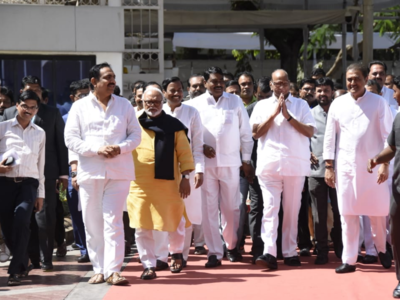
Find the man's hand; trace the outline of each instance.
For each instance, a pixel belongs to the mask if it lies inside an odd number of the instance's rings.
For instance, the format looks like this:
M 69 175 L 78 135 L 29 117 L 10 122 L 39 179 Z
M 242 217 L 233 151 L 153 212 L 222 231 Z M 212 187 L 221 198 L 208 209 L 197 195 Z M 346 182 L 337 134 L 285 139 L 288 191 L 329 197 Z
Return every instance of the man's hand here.
M 43 198 L 36 198 L 36 201 L 34 207 L 34 212 L 38 212 L 42 210 L 43 204 Z
M 389 164 L 382 164 L 379 168 L 378 170 L 377 183 L 380 184 L 384 182 L 388 179 L 389 175 Z
M 372 170 L 377 164 L 375 160 L 376 159 L 369 159 L 368 161 L 367 170 L 370 173 L 374 172 Z
M 2 162 L 1 160 L 0 167 L 0 173 L 6 173 L 12 170 L 12 166 L 5 166 L 4 164 L 6 160 L 5 158 Z
M 62 183 L 62 187 L 64 190 L 68 188 L 68 179 L 63 178 L 59 178 L 56 182 L 56 193 L 59 193 L 60 191 L 60 187 Z
M 182 178 L 181 182 L 180 183 L 179 191 L 182 199 L 183 199 L 187 198 L 190 194 L 190 184 L 189 179 Z
M 312 153 L 311 154 L 310 161 L 312 165 L 315 165 L 319 163 L 319 161 L 317 157 Z
M 79 186 L 77 182 L 77 177 L 75 177 L 71 179 L 73 188 L 77 191 L 79 190 Z
M 242 163 L 242 167 L 245 177 L 250 184 L 253 184 L 253 181 L 255 177 L 255 171 L 252 165 L 250 164 Z
M 100 148 L 97 153 L 99 154 L 97 155 L 102 155 L 107 158 L 112 158 L 120 154 L 120 147 L 117 145 L 106 145 L 108 146 L 104 146 L 100 147 Z
M 204 175 L 202 174 L 204 173 L 196 173 L 195 176 L 195 189 L 196 189 L 202 186 L 203 182 Z
M 282 110 L 282 102 L 284 101 L 284 97 L 283 94 L 281 94 L 278 100 L 274 110 L 272 114 L 273 117 L 275 118 Z
M 334 168 L 326 168 L 325 175 L 325 181 L 329 187 L 334 188 L 335 188 L 335 184 L 336 182 L 335 177 L 335 173 L 333 169 Z
M 210 158 L 214 158 L 216 156 L 216 152 L 215 152 L 214 148 L 208 145 L 204 144 L 203 147 L 203 152 L 206 157 L 212 159 Z
M 286 102 L 283 98 L 282 105 L 282 114 L 285 119 L 289 119 L 290 117 L 290 116 L 287 110 Z M 283 94 L 281 94 L 280 99 L 284 97 Z

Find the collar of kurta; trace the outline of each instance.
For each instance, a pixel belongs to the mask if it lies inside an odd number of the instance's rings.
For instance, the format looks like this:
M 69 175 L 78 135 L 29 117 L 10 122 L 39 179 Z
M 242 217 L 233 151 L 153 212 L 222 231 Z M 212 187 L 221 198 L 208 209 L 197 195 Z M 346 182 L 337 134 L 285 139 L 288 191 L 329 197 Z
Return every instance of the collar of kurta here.
M 138 118 L 140 125 L 145 129 L 155 132 L 154 146 L 155 164 L 155 179 L 174 180 L 174 163 L 175 141 L 175 132 L 184 130 L 187 136 L 188 130 L 179 120 L 167 114 L 162 109 L 160 117 L 155 118 L 150 118 L 144 111 Z
M 289 93 L 287 98 L 284 100 L 289 102 L 292 103 L 293 101 L 293 99 L 291 98 L 295 98 Z M 274 100 L 275 103 L 276 101 L 277 103 L 278 99 L 275 95 L 274 93 L 272 96 Z
M 93 91 L 91 91 L 88 96 L 89 97 L 93 100 L 92 101 L 96 103 L 97 104 L 99 104 L 100 101 L 97 98 L 92 92 Z M 109 101 L 107 105 L 107 108 L 113 103 L 115 99 L 113 94 L 112 93 Z
M 352 95 L 350 94 L 352 93 L 348 93 L 352 99 L 356 101 L 357 102 L 361 101 L 371 93 L 366 90 L 368 89 L 365 89 L 364 94 L 360 97 L 356 99 L 354 99 Z

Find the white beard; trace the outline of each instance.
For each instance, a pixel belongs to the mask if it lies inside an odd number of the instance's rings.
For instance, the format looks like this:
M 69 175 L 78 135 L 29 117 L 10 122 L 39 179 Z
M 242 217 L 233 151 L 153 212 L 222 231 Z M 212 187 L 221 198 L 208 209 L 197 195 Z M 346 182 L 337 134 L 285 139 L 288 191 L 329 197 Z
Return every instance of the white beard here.
M 158 112 L 153 112 L 146 110 L 145 109 L 146 114 L 151 117 L 155 117 L 159 115 L 161 112 L 161 110 L 157 111 Z

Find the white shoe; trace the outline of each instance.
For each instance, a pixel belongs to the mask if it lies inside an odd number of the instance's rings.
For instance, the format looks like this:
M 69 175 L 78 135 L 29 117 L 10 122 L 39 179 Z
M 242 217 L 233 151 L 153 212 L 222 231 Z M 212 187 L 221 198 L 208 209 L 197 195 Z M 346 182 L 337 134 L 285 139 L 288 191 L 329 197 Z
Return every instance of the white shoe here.
M 0 245 L 0 262 L 4 263 L 5 262 L 9 260 L 10 256 L 10 252 L 5 243 L 1 244 Z

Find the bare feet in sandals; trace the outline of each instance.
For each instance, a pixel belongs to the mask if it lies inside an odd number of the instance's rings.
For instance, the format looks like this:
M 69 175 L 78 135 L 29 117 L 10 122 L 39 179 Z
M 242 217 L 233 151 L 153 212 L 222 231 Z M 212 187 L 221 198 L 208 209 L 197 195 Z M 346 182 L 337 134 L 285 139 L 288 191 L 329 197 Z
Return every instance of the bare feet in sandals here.
M 173 273 L 177 273 L 181 272 L 181 271 L 183 267 L 183 257 L 181 253 L 175 253 L 171 255 L 170 271 Z
M 90 278 L 91 279 L 87 282 L 91 284 L 97 284 L 106 282 L 104 280 L 104 275 L 99 273 L 100 274 L 95 274 Z

